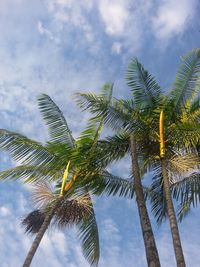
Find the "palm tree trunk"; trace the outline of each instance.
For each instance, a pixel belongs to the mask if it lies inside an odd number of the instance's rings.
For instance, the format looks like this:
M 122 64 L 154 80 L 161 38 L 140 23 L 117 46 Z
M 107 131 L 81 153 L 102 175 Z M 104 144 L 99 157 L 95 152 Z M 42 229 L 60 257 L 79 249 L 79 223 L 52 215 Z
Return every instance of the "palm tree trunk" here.
M 55 207 L 54 207 L 45 218 L 45 219 L 41 227 L 34 240 L 26 258 L 22 267 L 29 267 L 35 254 L 38 247 L 47 229 L 50 224 L 51 220 L 53 217 L 55 211 Z
M 170 190 L 169 181 L 168 177 L 166 159 L 164 158 L 161 159 L 162 170 L 163 180 L 163 184 L 166 202 L 167 210 L 168 215 L 170 224 L 171 231 L 173 242 L 174 249 L 176 258 L 177 266 L 178 267 L 183 267 L 187 266 L 185 264 L 184 256 L 181 243 L 178 226 L 177 222 L 174 208 Z
M 132 171 L 134 179 L 134 187 L 136 196 L 136 200 L 138 208 L 140 220 L 144 242 L 146 253 L 147 262 L 149 267 L 160 267 L 160 264 L 159 257 L 155 241 L 154 236 L 149 218 L 145 201 L 144 196 L 141 180 L 139 168 L 137 150 L 136 145 L 136 141 L 134 136 L 133 133 L 130 137 L 131 150 L 132 162 Z

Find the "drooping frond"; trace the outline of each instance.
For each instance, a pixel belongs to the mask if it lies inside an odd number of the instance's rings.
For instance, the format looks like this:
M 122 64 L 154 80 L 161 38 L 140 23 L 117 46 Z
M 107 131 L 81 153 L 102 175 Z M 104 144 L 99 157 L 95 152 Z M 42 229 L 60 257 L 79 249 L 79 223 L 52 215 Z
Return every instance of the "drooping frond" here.
M 74 197 L 67 199 L 69 198 L 62 197 L 64 198 L 60 199 L 60 203 L 58 207 L 55 212 L 54 219 L 54 223 L 60 227 L 71 226 L 69 225 L 77 224 L 88 218 L 92 212 L 92 205 L 91 200 L 88 196 L 88 194 L 83 194 L 85 195 L 72 196 Z
M 178 219 L 181 223 L 183 219 L 189 214 L 191 208 L 192 200 L 191 198 L 190 200 L 189 200 L 186 202 L 180 203 L 178 207 L 177 213 Z
M 54 155 L 45 147 L 40 143 L 30 139 L 20 134 L 11 132 L 7 130 L 1 129 L 0 132 L 0 148 L 1 148 L 9 153 L 16 161 L 20 161 L 23 164 L 38 165 L 45 164 L 49 164 L 53 161 L 55 160 L 55 155 Z
M 177 183 L 172 184 L 172 191 L 173 197 L 177 200 L 179 200 L 182 204 L 191 202 L 191 203 L 195 208 L 200 201 L 200 175 L 199 173 L 195 173 L 195 174 L 188 175 L 188 177 L 186 177 L 181 181 L 175 182 Z
M 179 202 L 178 209 L 177 213 L 179 221 L 182 221 L 190 211 L 191 207 L 196 207 L 197 205 L 200 201 L 200 174 L 196 173 L 198 174 L 193 174 L 189 176 L 184 178 L 184 180 L 175 183 L 171 185 L 173 197 Z
M 174 81 L 173 87 L 170 93 L 170 103 L 167 104 L 172 108 L 172 113 L 175 113 L 180 114 L 182 108 L 188 108 L 188 103 L 189 105 L 191 101 L 199 89 L 200 83 L 200 49 L 194 49 L 182 58 L 183 62 L 178 71 L 175 82 Z
M 145 70 L 142 65 L 137 59 L 133 59 L 129 65 L 128 68 L 126 77 L 127 83 L 130 87 L 134 97 L 134 101 L 137 107 L 141 109 L 146 108 L 155 107 L 159 102 L 161 98 L 161 91 L 159 86 L 152 75 L 148 73 L 149 72 Z
M 168 173 L 171 183 L 175 183 L 178 181 L 183 180 L 190 172 L 190 174 L 198 171 L 198 167 L 200 163 L 200 159 L 197 154 L 193 153 L 190 153 L 186 151 L 177 151 L 175 155 L 170 159 L 168 161 Z
M 100 254 L 99 237 L 97 224 L 94 211 L 92 208 L 92 211 L 88 217 L 86 217 L 83 221 L 82 220 L 78 226 L 79 231 L 78 235 L 81 241 L 83 254 L 90 264 L 92 266 L 96 267 L 98 264 Z
M 38 97 L 38 102 L 39 108 L 42 114 L 43 118 L 47 125 L 49 130 L 50 137 L 50 141 L 55 142 L 63 143 L 68 145 L 70 147 L 74 147 L 74 140 L 65 118 L 62 113 L 61 111 L 51 98 L 47 95 L 46 94 L 42 94 L 42 95 Z
M 25 228 L 25 232 L 29 234 L 37 234 L 40 229 L 45 219 L 45 212 L 41 210 L 37 209 L 30 213 L 23 219 L 21 223 L 24 228 Z
M 54 201 L 55 201 L 56 196 L 55 196 L 49 183 L 48 183 L 44 181 L 35 183 L 33 187 L 32 194 L 33 204 L 40 209 L 44 209 L 45 208 L 49 205 Z
M 88 186 L 92 192 L 96 195 L 106 194 L 108 196 L 113 196 L 118 195 L 116 196 L 122 197 L 133 198 L 134 194 L 134 183 L 132 178 L 128 179 L 125 179 L 118 176 L 114 175 L 107 171 L 104 171 L 99 178 L 97 177 L 91 181 L 92 182 L 88 184 Z
M 157 164 L 154 168 L 151 173 L 152 175 L 152 183 L 149 189 L 147 190 L 145 190 L 147 197 L 150 200 L 152 212 L 154 215 L 158 224 L 161 224 L 163 220 L 167 217 L 167 211 L 166 202 L 163 189 L 162 173 L 160 164 Z

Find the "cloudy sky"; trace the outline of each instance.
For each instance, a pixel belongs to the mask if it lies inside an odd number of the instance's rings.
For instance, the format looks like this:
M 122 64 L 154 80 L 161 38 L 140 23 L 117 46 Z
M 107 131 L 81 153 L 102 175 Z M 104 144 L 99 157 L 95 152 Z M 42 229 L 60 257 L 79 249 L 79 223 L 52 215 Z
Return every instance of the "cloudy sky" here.
M 36 97 L 41 93 L 47 93 L 53 98 L 63 111 L 75 136 L 83 129 L 87 116 L 80 111 L 73 102 L 73 94 L 78 91 L 98 92 L 102 85 L 106 82 L 114 82 L 115 86 L 114 94 L 118 97 L 126 97 L 130 95 L 124 80 L 124 75 L 128 63 L 133 57 L 137 57 L 152 74 L 157 78 L 163 90 L 167 90 L 174 79 L 177 68 L 180 63 L 180 56 L 186 53 L 191 49 L 200 46 L 200 27 L 199 18 L 200 6 L 197 0 L 85 0 L 76 1 L 70 0 L 0 0 L 0 112 L 1 116 L 0 127 L 19 132 L 38 140 L 46 140 L 47 133 L 38 111 Z M 103 197 L 96 200 L 97 219 L 99 223 L 102 252 L 99 267 L 105 267 L 144 267 L 146 264 L 137 211 L 134 201 Z M 30 246 L 32 238 L 25 236 L 19 224 L 20 218 L 31 209 L 29 192 L 25 186 L 9 181 L 0 184 L 0 257 L 1 267 L 21 266 L 24 258 Z M 76 238 L 76 232 L 72 229 L 67 229 L 63 232 L 57 231 L 50 231 L 45 236 L 31 266 L 56 267 L 66 266 L 71 267 L 89 267 L 88 263 L 84 260 L 79 243 Z M 199 267 L 200 257 L 199 251 L 200 247 L 200 225 L 199 209 L 194 209 L 181 225 L 180 229 L 187 265 L 191 267 Z M 167 222 L 158 227 L 152 218 L 159 251 L 163 267 L 176 266 Z M 4 169 L 16 164 L 5 154 L 1 154 L 0 163 L 0 168 Z M 125 176 L 129 171 L 129 163 L 128 158 L 120 167 L 116 166 L 115 172 Z

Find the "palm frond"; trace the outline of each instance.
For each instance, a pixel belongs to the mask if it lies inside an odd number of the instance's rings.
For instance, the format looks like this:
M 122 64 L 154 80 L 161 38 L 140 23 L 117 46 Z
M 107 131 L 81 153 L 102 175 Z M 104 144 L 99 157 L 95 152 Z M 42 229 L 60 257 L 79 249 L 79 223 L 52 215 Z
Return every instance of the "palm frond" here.
M 147 199 L 149 199 L 151 204 L 151 208 L 152 212 L 154 215 L 158 224 L 161 224 L 164 219 L 166 219 L 167 215 L 167 209 L 166 202 L 163 189 L 163 185 L 162 178 L 163 180 L 161 168 L 160 164 L 157 164 L 152 171 L 152 183 L 149 189 L 145 191 L 147 195 Z
M 80 223 L 82 221 L 89 217 L 92 211 L 92 206 L 91 199 L 87 196 L 89 195 L 83 194 L 85 195 L 73 196 L 74 197 L 67 199 L 69 198 L 64 197 L 60 199 L 60 203 L 58 207 L 55 212 L 54 219 L 54 224 L 55 224 L 59 227 L 71 226 L 71 225 Z
M 195 98 L 190 105 L 190 108 L 189 113 L 192 113 L 198 110 L 199 110 L 200 106 L 200 97 L 199 96 Z
M 159 102 L 161 98 L 161 91 L 159 86 L 152 75 L 151 75 L 144 69 L 142 65 L 137 59 L 133 59 L 129 65 L 128 68 L 126 78 L 128 86 L 130 86 L 132 92 L 134 97 L 134 101 L 137 107 L 141 109 L 146 108 L 155 107 Z
M 188 203 L 191 201 L 192 204 L 195 208 L 200 201 L 200 175 L 199 173 L 196 173 L 189 175 L 182 180 L 172 184 L 172 193 L 174 198 L 178 201 L 184 205 L 184 203 Z
M 0 172 L 0 180 L 11 179 L 15 180 L 20 179 L 22 179 L 25 183 L 28 182 L 34 182 L 42 180 L 50 180 L 54 181 L 58 179 L 61 175 L 60 171 L 57 171 L 53 169 L 49 168 L 48 168 L 45 166 L 37 166 L 25 165 L 22 165 L 12 168 Z
M 41 181 L 34 184 L 32 192 L 32 196 L 33 204 L 41 210 L 42 209 L 44 209 L 54 201 L 55 201 L 56 196 L 55 196 L 51 187 L 50 184 L 44 181 L 41 182 Z
M 184 178 L 186 175 L 187 177 L 189 173 L 193 173 L 197 171 L 200 163 L 200 159 L 198 155 L 194 153 L 190 153 L 185 151 L 184 152 L 178 151 L 180 152 L 176 152 L 176 153 L 172 158 L 168 160 L 168 172 L 171 183 L 175 183 L 179 180 L 185 179 Z
M 184 146 L 186 148 L 192 147 L 196 147 L 199 143 L 200 135 L 200 124 L 195 123 L 191 122 L 178 123 L 174 124 L 173 124 L 168 128 L 167 137 L 167 139 L 171 140 L 167 143 L 173 142 L 172 145 L 181 148 Z
M 37 209 L 30 213 L 23 219 L 21 223 L 23 228 L 25 228 L 25 232 L 29 234 L 37 234 L 41 227 L 44 222 L 45 218 L 45 212 L 41 210 Z
M 191 208 L 192 200 L 192 199 L 191 199 L 186 202 L 182 202 L 184 203 L 179 204 L 177 212 L 177 214 L 179 222 L 183 222 L 182 221 L 189 213 Z
M 22 164 L 39 165 L 44 164 L 48 164 L 55 160 L 55 155 L 53 154 L 45 147 L 40 143 L 30 139 L 20 134 L 8 131 L 9 130 L 1 129 L 0 132 L 0 148 L 1 148 L 9 153 L 16 161 L 20 161 Z
M 99 237 L 97 224 L 94 211 L 92 208 L 92 211 L 88 217 L 86 217 L 83 221 L 82 220 L 78 226 L 79 231 L 78 235 L 81 241 L 82 246 L 82 250 L 85 257 L 87 259 L 91 266 L 97 266 L 98 264 L 100 254 Z
M 42 95 L 38 97 L 38 102 L 39 108 L 42 114 L 43 118 L 46 123 L 48 127 L 50 136 L 50 140 L 53 142 L 57 142 L 66 144 L 70 147 L 74 147 L 74 140 L 72 135 L 65 118 L 62 113 L 61 111 L 51 98 L 47 95 L 46 94 L 42 94 Z
M 122 132 L 109 137 L 106 138 L 106 139 L 98 141 L 98 145 L 96 150 L 97 152 L 97 162 L 101 163 L 101 166 L 105 166 L 105 167 L 110 163 L 121 159 L 122 158 L 130 151 L 129 136 L 128 134 Z
M 110 195 L 114 196 L 117 195 L 121 197 L 133 198 L 134 194 L 134 183 L 133 178 L 127 179 L 122 178 L 115 175 L 113 175 L 107 171 L 104 171 L 103 178 L 104 176 L 105 182 L 105 187 L 103 191 L 105 194 L 109 196 Z
M 175 82 L 174 81 L 173 87 L 170 93 L 170 105 L 172 109 L 172 114 L 173 112 L 179 114 L 180 114 L 182 108 L 187 108 L 188 103 L 190 103 L 199 89 L 200 83 L 200 49 L 193 49 L 193 50 L 182 58 L 183 62 L 178 71 Z

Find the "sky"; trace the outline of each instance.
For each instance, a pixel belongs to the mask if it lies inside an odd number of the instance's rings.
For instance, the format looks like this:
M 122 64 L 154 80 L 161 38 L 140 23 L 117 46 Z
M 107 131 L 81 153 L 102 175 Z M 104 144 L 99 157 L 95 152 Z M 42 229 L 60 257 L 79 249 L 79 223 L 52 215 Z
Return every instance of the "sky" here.
M 199 19 L 200 5 L 197 0 L 83 0 L 79 1 L 67 0 L 0 0 L 0 128 L 18 132 L 40 141 L 46 141 L 48 136 L 37 107 L 37 96 L 42 93 L 48 94 L 58 105 L 63 112 L 74 135 L 77 136 L 83 129 L 88 115 L 80 111 L 76 105 L 73 97 L 74 93 L 82 91 L 98 93 L 105 82 L 114 83 L 114 96 L 127 98 L 131 95 L 124 78 L 127 66 L 131 59 L 135 57 L 154 75 L 164 91 L 167 91 L 175 78 L 177 69 L 180 64 L 180 57 L 200 45 L 200 26 Z M 95 200 L 95 208 L 100 231 L 101 253 L 99 267 L 145 267 L 146 263 L 137 210 L 134 200 L 101 197 Z M 21 217 L 31 210 L 30 197 L 30 190 L 19 182 L 8 181 L 0 183 L 0 257 L 1 267 L 21 266 L 32 241 L 33 237 L 26 236 L 20 226 Z M 81 248 L 76 235 L 76 229 L 69 228 L 63 231 L 49 230 L 44 237 L 33 261 L 32 267 L 42 266 L 47 267 L 90 267 L 82 255 Z M 200 208 L 192 210 L 186 219 L 179 225 L 187 266 L 194 267 L 199 267 L 200 257 L 200 227 Z M 160 226 L 156 225 L 155 219 L 151 216 L 161 261 L 163 267 L 175 266 L 175 260 L 172 248 L 172 243 L 167 221 Z M 113 169 L 116 174 L 127 177 L 130 167 L 130 162 L 127 158 Z M 0 169 L 5 169 L 16 164 L 6 153 L 1 153 L 0 162 Z

